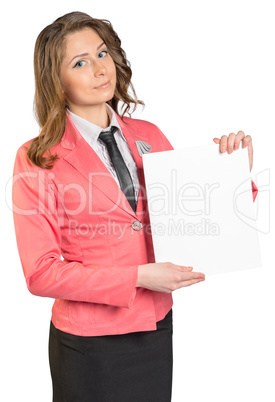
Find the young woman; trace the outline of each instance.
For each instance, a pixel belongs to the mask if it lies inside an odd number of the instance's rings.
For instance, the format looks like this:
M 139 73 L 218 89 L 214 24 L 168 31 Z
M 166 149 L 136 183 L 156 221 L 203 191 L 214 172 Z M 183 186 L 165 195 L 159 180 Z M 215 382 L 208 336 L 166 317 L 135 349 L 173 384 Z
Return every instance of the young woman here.
M 14 219 L 18 248 L 28 288 L 34 295 L 54 298 L 49 340 L 49 355 L 54 401 L 132 402 L 149 401 L 167 402 L 171 400 L 172 380 L 172 291 L 205 280 L 203 273 L 192 272 L 192 267 L 179 266 L 169 262 L 155 264 L 142 163 L 142 152 L 157 152 L 174 149 L 156 124 L 124 116 L 132 103 L 145 105 L 136 96 L 131 80 L 132 73 L 119 37 L 108 20 L 95 19 L 84 13 L 74 12 L 62 16 L 41 31 L 36 42 L 34 56 L 35 84 L 35 108 L 41 131 L 40 135 L 24 143 L 18 150 L 15 160 L 13 194 Z M 251 138 L 241 132 L 213 140 L 227 150 L 239 147 L 240 141 L 249 149 L 251 169 L 253 152 Z M 121 116 L 118 111 L 119 100 L 125 108 Z M 130 87 L 134 97 L 129 94 Z

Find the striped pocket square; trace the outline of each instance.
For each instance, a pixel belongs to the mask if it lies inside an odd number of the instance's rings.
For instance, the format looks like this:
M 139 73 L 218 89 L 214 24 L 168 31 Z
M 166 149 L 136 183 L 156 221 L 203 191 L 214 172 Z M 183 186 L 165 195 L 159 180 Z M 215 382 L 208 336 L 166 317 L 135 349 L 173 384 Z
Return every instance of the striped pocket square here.
M 142 156 L 142 154 L 150 153 L 152 149 L 152 146 L 143 141 L 137 140 L 139 141 L 135 141 L 136 143 L 136 144 L 138 151 L 139 155 Z

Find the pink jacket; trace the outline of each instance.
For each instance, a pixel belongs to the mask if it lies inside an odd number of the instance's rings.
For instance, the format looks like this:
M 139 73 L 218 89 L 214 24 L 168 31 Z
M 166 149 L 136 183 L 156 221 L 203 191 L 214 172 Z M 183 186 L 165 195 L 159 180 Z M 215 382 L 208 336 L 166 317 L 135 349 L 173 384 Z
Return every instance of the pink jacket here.
M 88 336 L 119 334 L 156 329 L 156 321 L 163 319 L 173 305 L 172 294 L 154 291 L 136 286 L 139 265 L 155 262 L 149 216 L 146 197 L 142 158 L 139 154 L 135 141 L 141 140 L 153 146 L 151 153 L 174 149 L 171 144 L 157 126 L 147 121 L 125 117 L 124 121 L 116 114 L 119 124 L 131 150 L 138 168 L 140 187 L 136 213 L 134 213 L 125 196 L 107 168 L 77 130 L 68 116 L 65 132 L 60 143 L 54 146 L 51 153 L 58 153 L 60 158 L 50 170 L 40 168 L 32 164 L 27 157 L 26 152 L 31 139 L 19 148 L 16 156 L 14 168 L 13 203 L 14 220 L 18 249 L 28 289 L 32 294 L 56 299 L 52 309 L 52 322 L 58 329 L 75 335 Z M 255 201 L 257 189 L 253 186 L 253 197 Z

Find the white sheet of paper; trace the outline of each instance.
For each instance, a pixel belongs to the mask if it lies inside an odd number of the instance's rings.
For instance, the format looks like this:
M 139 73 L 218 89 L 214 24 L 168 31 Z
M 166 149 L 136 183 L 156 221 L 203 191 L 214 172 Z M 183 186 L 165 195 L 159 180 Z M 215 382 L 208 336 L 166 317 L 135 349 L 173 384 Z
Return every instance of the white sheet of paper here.
M 143 154 L 143 162 L 151 227 L 156 262 L 171 262 L 179 265 L 192 266 L 194 272 L 202 272 L 206 274 L 216 274 L 258 267 L 262 266 L 256 221 L 255 204 L 253 199 L 247 148 L 240 147 L 231 154 L 219 152 L 218 144 L 153 153 Z

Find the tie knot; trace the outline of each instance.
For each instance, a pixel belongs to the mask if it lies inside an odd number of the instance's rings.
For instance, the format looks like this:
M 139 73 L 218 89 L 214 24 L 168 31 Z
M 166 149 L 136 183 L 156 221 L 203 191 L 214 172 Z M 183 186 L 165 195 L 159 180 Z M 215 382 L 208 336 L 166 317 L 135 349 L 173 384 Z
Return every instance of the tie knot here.
M 115 141 L 114 136 L 114 134 L 117 129 L 117 127 L 115 126 L 111 126 L 111 129 L 108 131 L 102 131 L 99 136 L 98 138 L 104 142 L 105 143 L 109 143 L 113 141 Z

